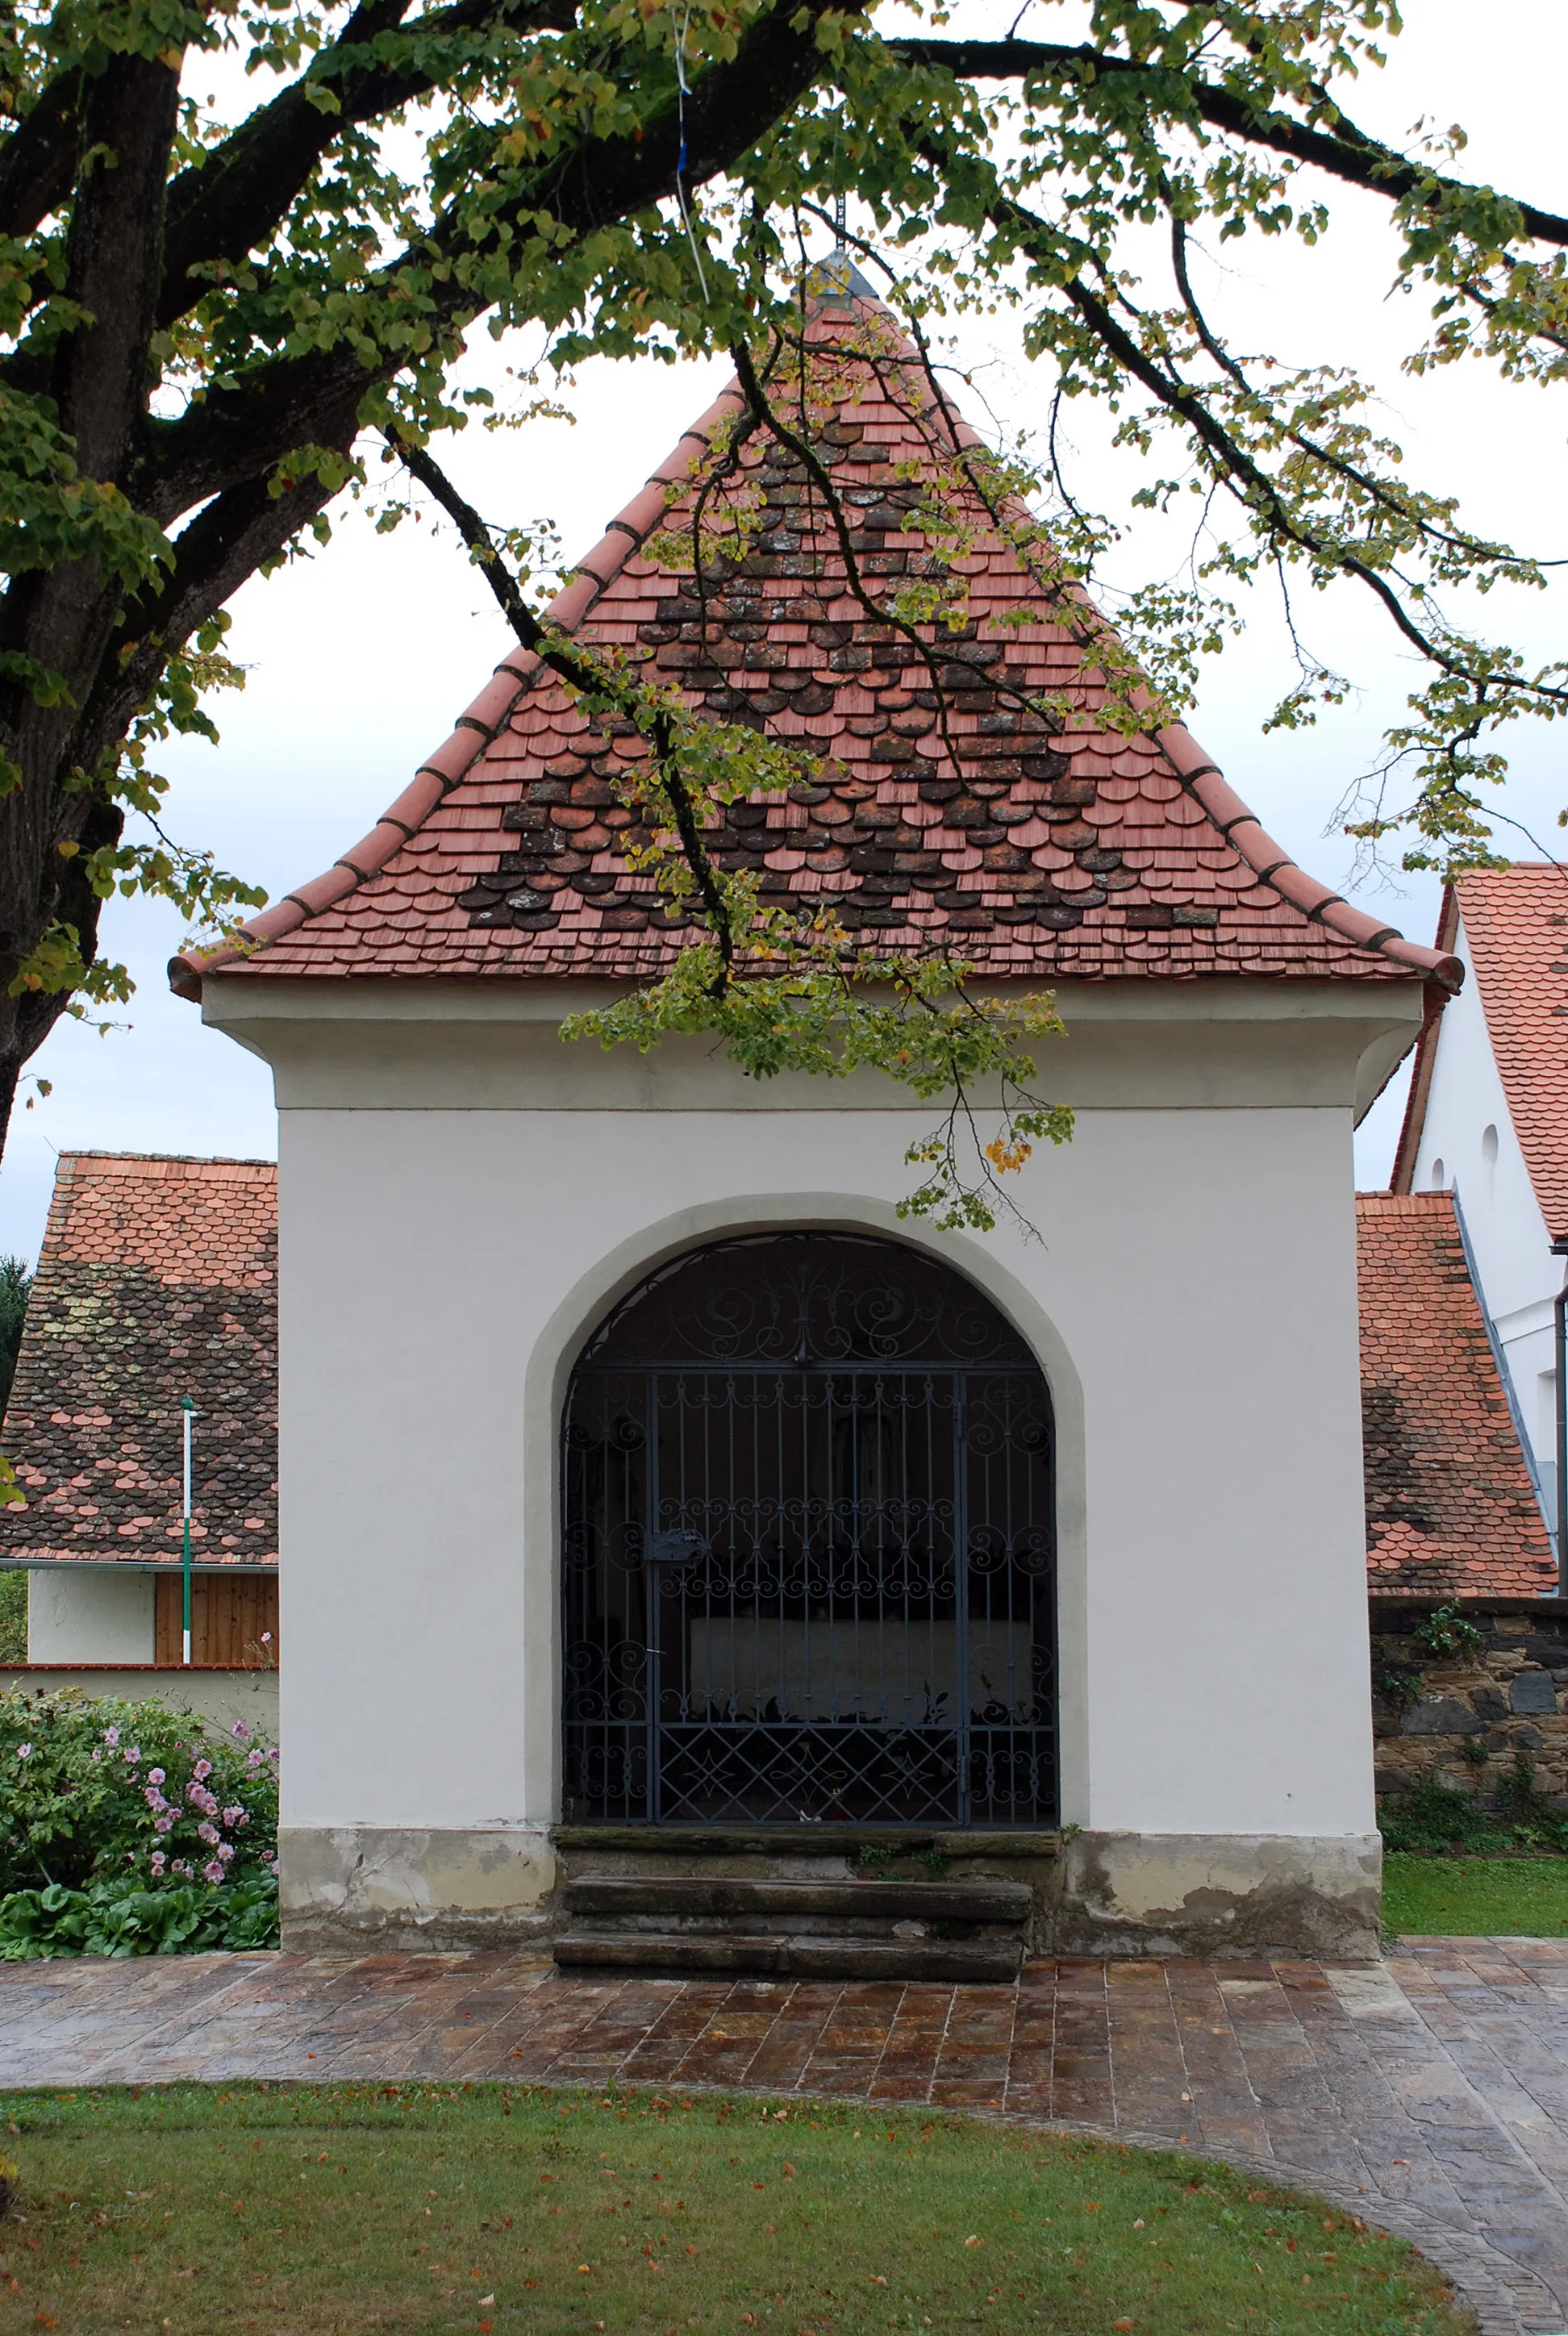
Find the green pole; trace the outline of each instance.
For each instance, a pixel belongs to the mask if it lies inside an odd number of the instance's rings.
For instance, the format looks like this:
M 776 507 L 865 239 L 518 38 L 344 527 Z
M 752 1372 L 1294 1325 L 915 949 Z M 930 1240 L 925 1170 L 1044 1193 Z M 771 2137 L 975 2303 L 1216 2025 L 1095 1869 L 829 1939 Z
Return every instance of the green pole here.
M 191 1661 L 191 1432 L 195 1408 L 192 1399 L 188 1396 L 181 1399 L 183 1447 L 182 1555 L 182 1623 L 183 1665 L 189 1667 Z

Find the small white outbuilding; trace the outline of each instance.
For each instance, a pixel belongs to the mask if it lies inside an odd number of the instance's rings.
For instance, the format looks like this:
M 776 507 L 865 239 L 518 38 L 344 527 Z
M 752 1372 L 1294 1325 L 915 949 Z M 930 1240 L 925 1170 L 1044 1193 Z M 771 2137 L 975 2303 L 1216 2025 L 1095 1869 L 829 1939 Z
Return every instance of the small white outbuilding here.
M 823 759 L 814 783 L 738 805 L 712 846 L 777 900 L 824 900 L 878 947 L 961 953 L 982 982 L 1055 990 L 1068 1035 L 1041 1048 L 1040 1084 L 1077 1114 L 1073 1141 L 1030 1162 L 1018 1195 L 1037 1233 L 945 1234 L 898 1212 L 931 1110 L 877 1078 L 749 1080 L 702 1039 L 668 1040 L 647 1056 L 561 1043 L 560 1018 L 666 967 L 689 933 L 625 858 L 635 821 L 617 781 L 642 742 L 585 714 L 527 652 L 511 656 L 365 842 L 256 921 L 252 952 L 175 961 L 175 985 L 274 1067 L 279 1118 L 285 1941 L 450 1944 L 552 1932 L 564 1960 L 798 1970 L 979 1970 L 1003 1898 L 879 1931 L 849 1885 L 920 1851 L 928 1874 L 1028 1884 L 1027 1938 L 1066 1952 L 1377 1952 L 1379 1859 L 1372 1796 L 1351 1131 L 1458 968 L 1349 908 L 1289 861 L 1183 728 L 1107 734 L 1096 684 L 1007 519 L 975 505 L 968 540 L 932 550 L 915 472 L 943 430 L 953 464 L 969 443 L 867 301 L 817 313 L 813 438 L 852 522 L 848 550 L 794 455 L 759 433 L 737 450 L 748 526 L 695 576 L 671 545 L 739 401 L 723 396 L 580 564 L 552 613 L 586 643 L 618 645 L 713 713 L 808 740 Z M 933 644 L 944 674 L 850 587 L 884 593 L 941 557 L 968 580 L 968 622 Z

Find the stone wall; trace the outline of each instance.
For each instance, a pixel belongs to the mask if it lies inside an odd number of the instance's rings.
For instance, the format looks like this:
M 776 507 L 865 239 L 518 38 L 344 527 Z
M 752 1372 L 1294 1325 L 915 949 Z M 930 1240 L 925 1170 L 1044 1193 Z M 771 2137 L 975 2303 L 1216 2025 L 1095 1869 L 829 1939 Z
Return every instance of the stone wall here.
M 1419 1635 L 1440 1601 L 1374 1599 L 1370 1603 L 1376 1782 L 1378 1797 L 1397 1797 L 1428 1775 L 1459 1789 L 1478 1790 L 1484 1798 L 1522 1752 L 1534 1763 L 1537 1788 L 1548 1797 L 1568 1803 L 1568 1598 L 1503 1600 L 1462 1598 L 1446 1602 L 1482 1635 L 1480 1644 L 1446 1655 L 1433 1653 Z

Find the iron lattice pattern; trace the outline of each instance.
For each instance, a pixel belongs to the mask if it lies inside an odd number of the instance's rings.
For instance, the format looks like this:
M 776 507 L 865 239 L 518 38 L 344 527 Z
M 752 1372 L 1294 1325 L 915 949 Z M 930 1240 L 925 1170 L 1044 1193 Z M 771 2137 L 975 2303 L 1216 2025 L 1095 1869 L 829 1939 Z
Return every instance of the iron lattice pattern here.
M 640 1290 L 599 1332 L 574 1374 L 564 1429 L 564 1814 L 579 1821 L 1041 1825 L 1056 1817 L 1053 1490 L 1049 1397 L 1038 1368 L 1004 1319 L 957 1275 L 893 1244 L 823 1234 L 731 1242 L 685 1260 Z

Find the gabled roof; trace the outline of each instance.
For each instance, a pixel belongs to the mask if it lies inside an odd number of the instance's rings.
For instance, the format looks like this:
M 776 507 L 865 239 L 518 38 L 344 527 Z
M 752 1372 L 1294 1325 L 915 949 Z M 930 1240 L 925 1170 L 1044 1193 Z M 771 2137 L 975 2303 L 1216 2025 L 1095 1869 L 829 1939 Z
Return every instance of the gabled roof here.
M 823 757 L 819 784 L 737 806 L 713 843 L 727 864 L 758 870 L 767 899 L 832 900 L 845 925 L 887 949 L 948 944 L 995 977 L 1428 977 L 1456 986 L 1457 965 L 1350 907 L 1293 865 L 1182 726 L 1125 739 L 1096 726 L 1104 696 L 1066 630 L 1032 617 L 1042 593 L 974 497 L 969 543 L 950 562 L 969 580 L 970 621 L 960 633 L 924 632 L 950 658 L 947 745 L 930 672 L 915 649 L 852 596 L 840 541 L 803 468 L 759 433 L 740 448 L 740 485 L 760 498 L 748 549 L 704 569 L 706 595 L 668 549 L 720 429 L 742 408 L 732 384 L 610 526 L 549 613 L 588 643 L 621 647 L 709 713 L 805 740 Z M 614 782 L 643 747 L 628 725 L 589 719 L 531 654 L 516 650 L 366 839 L 248 928 L 263 950 L 173 961 L 174 984 L 194 996 L 203 969 L 301 978 L 650 976 L 667 967 L 690 929 L 665 914 L 648 877 L 628 871 L 623 857 L 631 824 Z M 921 368 L 879 304 L 862 299 L 818 307 L 809 330 L 824 402 L 815 437 L 849 507 L 854 555 L 872 584 L 931 571 L 933 551 L 913 517 L 922 490 L 900 465 L 931 467 L 930 429 L 944 429 Z M 1018 708 L 1017 693 L 1061 692 L 1073 709 L 1066 722 Z
M 1368 1580 L 1372 1594 L 1530 1596 L 1556 1591 L 1555 1562 L 1466 1262 L 1450 1193 L 1398 1196 L 1370 1192 L 1356 1196 Z
M 1461 919 L 1486 1026 L 1514 1131 L 1551 1238 L 1568 1236 L 1568 866 L 1547 861 L 1519 863 L 1502 871 L 1466 873 L 1446 893 L 1438 930 L 1438 949 L 1453 949 Z M 1410 1190 L 1419 1152 L 1437 1033 L 1431 1022 L 1422 1032 L 1393 1179 L 1395 1192 Z
M 62 1154 L 4 1427 L 29 1506 L 0 1513 L 0 1558 L 178 1562 L 181 1545 L 181 1397 L 196 1403 L 192 1549 L 201 1565 L 277 1563 L 277 1181 L 271 1163 L 69 1152 Z

